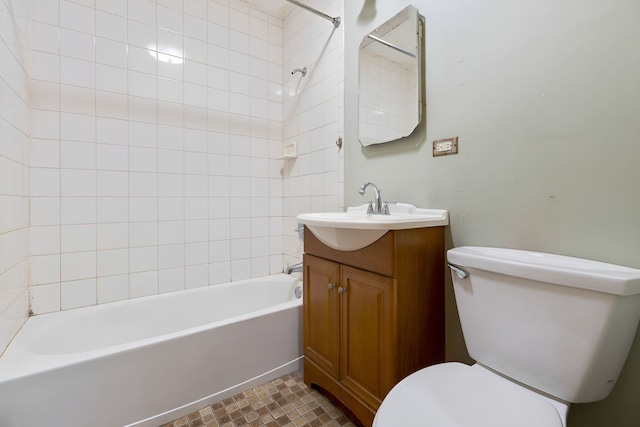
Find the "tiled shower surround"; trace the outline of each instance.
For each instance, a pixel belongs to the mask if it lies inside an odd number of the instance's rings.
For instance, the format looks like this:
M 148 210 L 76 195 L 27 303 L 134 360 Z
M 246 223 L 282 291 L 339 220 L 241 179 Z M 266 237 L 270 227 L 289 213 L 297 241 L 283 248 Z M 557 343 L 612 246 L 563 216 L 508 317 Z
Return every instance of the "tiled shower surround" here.
M 0 0 L 0 354 L 27 317 L 29 303 L 28 296 L 29 194 L 29 121 L 30 113 L 28 97 L 29 89 L 29 0 Z
M 33 0 L 32 39 L 30 213 L 31 311 L 38 314 L 282 272 L 284 264 L 300 261 L 301 245 L 293 231 L 296 213 L 309 210 L 335 210 L 341 207 L 342 155 L 334 143 L 342 131 L 342 29 L 334 30 L 330 23 L 297 8 L 282 19 L 268 15 L 239 0 Z M 8 238 L 0 233 L 0 239 L 26 239 L 25 211 Z M 282 160 L 283 144 L 296 141 L 300 152 L 296 160 Z M 337 15 L 342 9 L 342 0 L 316 2 L 315 6 Z M 304 79 L 289 70 L 304 66 L 311 71 Z M 24 173 L 27 159 L 10 160 Z M 14 265 L 26 271 L 26 253 Z M 16 198 L 25 200 L 26 188 Z

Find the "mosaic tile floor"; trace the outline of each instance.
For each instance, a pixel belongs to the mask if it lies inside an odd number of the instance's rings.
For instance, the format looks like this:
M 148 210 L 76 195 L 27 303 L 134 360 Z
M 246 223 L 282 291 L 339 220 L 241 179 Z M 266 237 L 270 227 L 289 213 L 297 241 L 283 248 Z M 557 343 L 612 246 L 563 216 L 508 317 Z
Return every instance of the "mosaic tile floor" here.
M 300 374 L 294 373 L 282 377 L 260 386 L 255 387 L 235 396 L 206 407 L 160 427 L 356 427 L 335 405 L 318 392 L 306 386 Z

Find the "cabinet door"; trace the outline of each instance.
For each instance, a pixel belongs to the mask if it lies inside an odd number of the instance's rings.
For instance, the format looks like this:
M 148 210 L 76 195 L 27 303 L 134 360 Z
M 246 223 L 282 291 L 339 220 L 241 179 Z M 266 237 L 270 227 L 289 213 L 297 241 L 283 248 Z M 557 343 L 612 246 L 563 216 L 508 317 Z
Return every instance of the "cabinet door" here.
M 340 343 L 339 298 L 337 282 L 339 278 L 339 264 L 305 254 L 303 259 L 304 263 L 303 299 L 304 343 L 304 351 L 305 357 L 314 362 L 337 379 L 339 375 L 339 360 L 340 354 L 339 347 Z
M 342 266 L 341 284 L 342 288 L 341 297 L 341 382 L 361 397 L 374 408 L 378 408 L 382 400 L 394 385 L 396 379 L 395 362 L 397 351 L 397 341 L 395 331 L 396 320 L 394 311 L 395 279 L 348 267 Z

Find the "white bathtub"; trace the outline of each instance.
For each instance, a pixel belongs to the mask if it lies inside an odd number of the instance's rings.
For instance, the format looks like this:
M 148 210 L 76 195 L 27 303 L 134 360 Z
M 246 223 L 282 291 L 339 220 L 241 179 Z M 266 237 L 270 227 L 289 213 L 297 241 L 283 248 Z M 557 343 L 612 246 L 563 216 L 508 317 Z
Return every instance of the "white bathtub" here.
M 36 316 L 30 317 L 0 359 L 0 427 L 41 426 L 158 426 L 215 402 L 301 368 L 302 342 L 302 300 L 294 297 L 294 289 L 302 283 L 290 276 L 282 274 L 268 277 Z

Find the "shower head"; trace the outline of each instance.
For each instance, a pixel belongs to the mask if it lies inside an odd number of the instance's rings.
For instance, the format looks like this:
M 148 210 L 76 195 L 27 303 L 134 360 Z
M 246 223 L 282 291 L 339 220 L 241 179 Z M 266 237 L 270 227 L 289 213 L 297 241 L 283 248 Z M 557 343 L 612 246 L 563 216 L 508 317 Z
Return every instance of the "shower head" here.
M 302 77 L 306 76 L 307 70 L 306 66 L 301 69 L 299 68 L 294 69 L 291 73 L 292 75 L 298 72 L 300 72 L 302 75 Z

